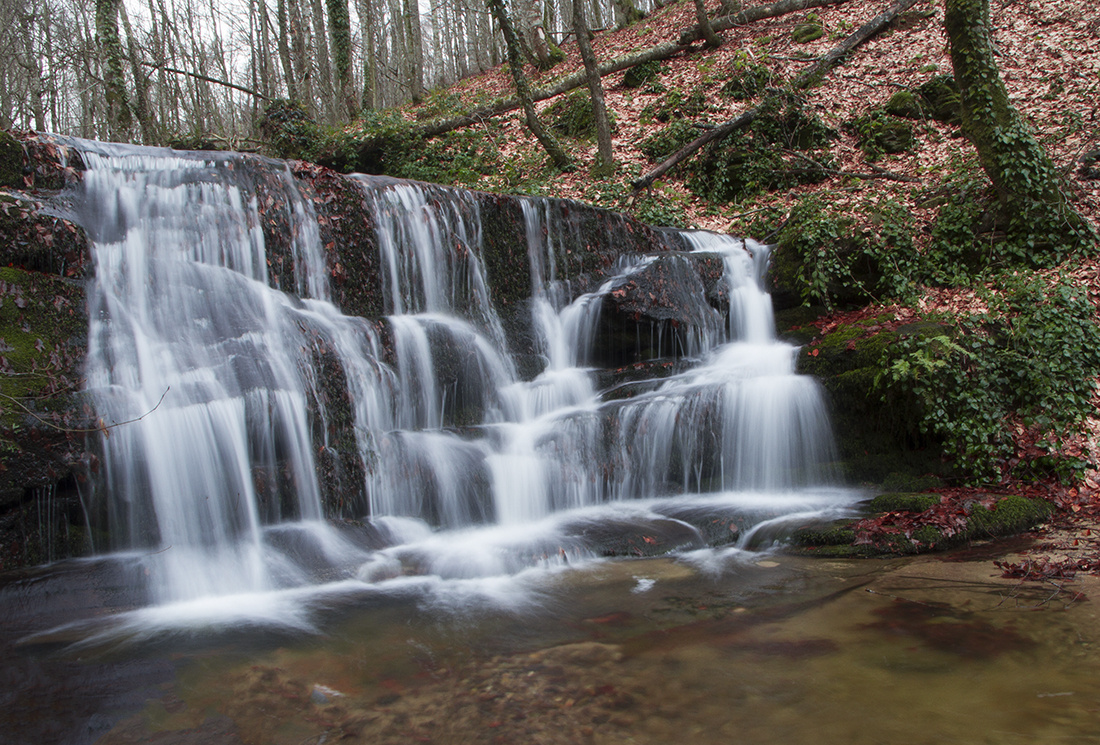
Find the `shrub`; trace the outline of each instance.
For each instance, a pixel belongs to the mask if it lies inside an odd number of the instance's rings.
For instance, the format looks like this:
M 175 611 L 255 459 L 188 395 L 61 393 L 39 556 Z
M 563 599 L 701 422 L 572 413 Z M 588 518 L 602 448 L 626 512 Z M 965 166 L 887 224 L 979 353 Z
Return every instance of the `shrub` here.
M 324 140 L 321 129 L 309 114 L 303 103 L 287 99 L 276 99 L 267 105 L 260 123 L 260 130 L 267 140 L 270 149 L 275 157 L 295 159 L 314 160 L 320 153 Z

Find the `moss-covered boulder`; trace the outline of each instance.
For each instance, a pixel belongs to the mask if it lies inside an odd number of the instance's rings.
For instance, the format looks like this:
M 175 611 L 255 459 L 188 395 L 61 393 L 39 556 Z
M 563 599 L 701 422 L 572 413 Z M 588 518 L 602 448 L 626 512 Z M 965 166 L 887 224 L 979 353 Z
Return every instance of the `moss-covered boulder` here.
M 796 530 L 791 539 L 792 548 L 801 553 L 832 557 L 865 557 L 923 553 L 954 548 L 978 541 L 1022 533 L 1040 524 L 1054 512 L 1054 505 L 1042 499 L 1031 499 L 1018 495 L 981 495 L 944 500 L 937 494 L 907 495 L 908 500 L 899 503 L 896 494 L 890 500 L 873 501 L 868 509 L 876 514 L 866 518 L 841 520 L 821 525 L 809 525 Z M 883 509 L 896 505 L 903 509 Z
M 941 122 L 957 125 L 961 124 L 961 104 L 959 88 L 957 83 L 952 75 L 941 75 L 934 77 L 916 89 L 925 109 L 932 118 Z
M 939 443 L 921 431 L 919 401 L 906 393 L 893 390 L 880 382 L 887 348 L 903 337 L 931 337 L 945 333 L 944 326 L 930 322 L 898 324 L 887 314 L 840 325 L 801 348 L 798 361 L 799 372 L 816 376 L 827 391 L 842 466 L 849 480 L 858 483 L 881 485 L 888 483 L 896 490 L 904 490 L 911 484 L 948 473 L 942 460 Z
M 897 154 L 911 151 L 916 143 L 912 124 L 902 119 L 876 111 L 851 121 L 849 127 L 854 133 L 867 160 L 875 160 L 885 154 Z
M 796 43 L 808 43 L 824 37 L 824 26 L 819 16 L 814 13 L 809 13 L 802 22 L 795 26 L 791 33 L 791 39 Z
M 802 303 L 830 308 L 859 306 L 871 301 L 903 296 L 912 289 L 918 260 L 910 227 L 912 220 L 907 206 L 891 200 L 869 201 L 857 205 L 857 212 L 848 207 L 842 209 L 811 195 L 796 205 L 779 233 L 777 246 L 772 257 L 772 286 L 786 295 L 795 294 Z
M 901 90 L 893 94 L 882 107 L 885 112 L 893 116 L 916 120 L 924 117 L 925 111 L 921 98 L 911 90 Z
M 747 128 L 706 147 L 701 158 L 695 159 L 688 180 L 689 189 L 705 198 L 719 202 L 739 201 L 762 191 L 788 188 L 799 184 L 818 183 L 828 178 L 830 163 L 828 150 L 836 134 L 816 116 L 805 111 L 799 101 L 792 99 L 781 102 L 773 101 L 762 106 L 760 113 Z

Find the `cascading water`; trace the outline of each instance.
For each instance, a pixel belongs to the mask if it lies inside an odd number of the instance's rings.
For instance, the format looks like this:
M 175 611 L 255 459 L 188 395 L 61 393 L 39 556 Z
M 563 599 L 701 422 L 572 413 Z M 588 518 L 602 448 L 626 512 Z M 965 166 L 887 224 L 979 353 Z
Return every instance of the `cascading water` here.
M 154 601 L 160 603 L 304 586 L 316 579 L 319 559 L 330 576 L 373 581 L 415 571 L 462 577 L 507 573 L 566 554 L 576 557 L 596 551 L 569 521 L 598 521 L 629 503 L 638 519 L 680 520 L 686 506 L 708 500 L 739 503 L 748 524 L 836 501 L 828 424 L 814 381 L 794 374 L 794 349 L 775 340 L 769 297 L 762 288 L 768 250 L 759 244 L 701 232 L 683 234 L 692 251 L 659 257 L 626 255 L 591 290 L 559 276 L 559 247 L 547 199 L 523 202 L 532 292 L 528 307 L 544 369 L 528 380 L 518 375 L 484 269 L 482 225 L 477 201 L 465 192 L 417 184 L 363 179 L 358 184 L 374 222 L 387 316 L 372 321 L 343 315 L 331 301 L 328 266 L 312 206 L 283 164 L 250 159 L 265 175 L 265 203 L 239 158 L 77 142 L 87 165 L 81 219 L 94 243 L 95 263 L 87 384 L 100 421 L 123 424 L 103 431 L 101 485 L 117 546 L 143 549 Z M 720 289 L 729 317 L 700 297 L 691 324 L 674 329 L 684 363 L 674 376 L 633 386 L 629 399 L 600 390 L 592 367 L 608 299 L 662 260 L 690 273 L 691 252 L 720 257 L 725 267 Z M 314 365 L 319 346 L 339 361 L 362 478 L 360 512 L 395 546 L 379 551 L 356 545 L 326 523 L 317 459 L 331 444 L 326 378 Z M 272 208 L 289 224 L 292 279 L 268 269 L 277 264 L 261 228 Z

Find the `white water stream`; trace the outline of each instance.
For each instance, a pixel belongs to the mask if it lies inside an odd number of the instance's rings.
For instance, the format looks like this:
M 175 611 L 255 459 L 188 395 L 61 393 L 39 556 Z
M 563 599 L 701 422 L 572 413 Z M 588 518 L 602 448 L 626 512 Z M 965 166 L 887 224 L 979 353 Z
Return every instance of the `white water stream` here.
M 708 307 L 705 324 L 682 332 L 691 367 L 624 400 L 608 400 L 588 366 L 606 296 L 656 259 L 625 255 L 598 290 L 577 296 L 569 281 L 557 276 L 558 248 L 545 199 L 524 203 L 533 291 L 530 307 L 545 369 L 530 381 L 518 376 L 484 271 L 479 203 L 467 192 L 415 184 L 361 182 L 363 197 L 375 221 L 386 298 L 385 339 L 372 322 L 344 315 L 331 301 L 316 215 L 284 165 L 251 159 L 278 187 L 276 206 L 264 205 L 240 158 L 78 142 L 87 166 L 81 218 L 95 244 L 87 386 L 104 423 L 137 420 L 104 432 L 97 500 L 109 517 L 116 550 L 130 550 L 148 576 L 152 604 L 209 609 L 220 602 L 230 617 L 246 608 L 293 625 L 301 612 L 295 597 L 324 581 L 374 586 L 408 574 L 479 581 L 591 557 L 600 549 L 585 537 L 590 527 L 624 520 L 641 525 L 678 523 L 703 546 L 703 536 L 679 516 L 692 511 L 737 512 L 748 526 L 845 504 L 852 496 L 836 486 L 828 421 L 814 380 L 794 374 L 795 348 L 775 340 L 770 299 L 763 289 L 767 247 L 701 231 L 685 236 L 695 251 L 722 255 L 729 321 Z M 363 477 L 361 517 L 392 546 L 374 551 L 327 523 L 317 460 L 326 447 L 331 413 L 313 358 L 319 342 L 341 362 Z M 278 287 L 261 226 L 273 208 L 290 224 L 294 287 Z

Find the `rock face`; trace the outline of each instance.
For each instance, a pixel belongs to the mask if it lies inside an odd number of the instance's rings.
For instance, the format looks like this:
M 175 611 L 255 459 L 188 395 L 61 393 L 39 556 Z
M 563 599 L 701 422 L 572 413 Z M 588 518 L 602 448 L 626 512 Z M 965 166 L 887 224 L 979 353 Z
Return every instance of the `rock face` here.
M 85 280 L 91 262 L 85 232 L 64 216 L 63 189 L 78 181 L 80 164 L 66 149 L 36 137 L 19 140 L 0 132 L 0 364 L 0 568 L 48 560 L 77 551 L 87 541 L 76 484 L 89 464 L 85 458 L 82 431 L 90 426 L 79 395 L 87 331 Z

